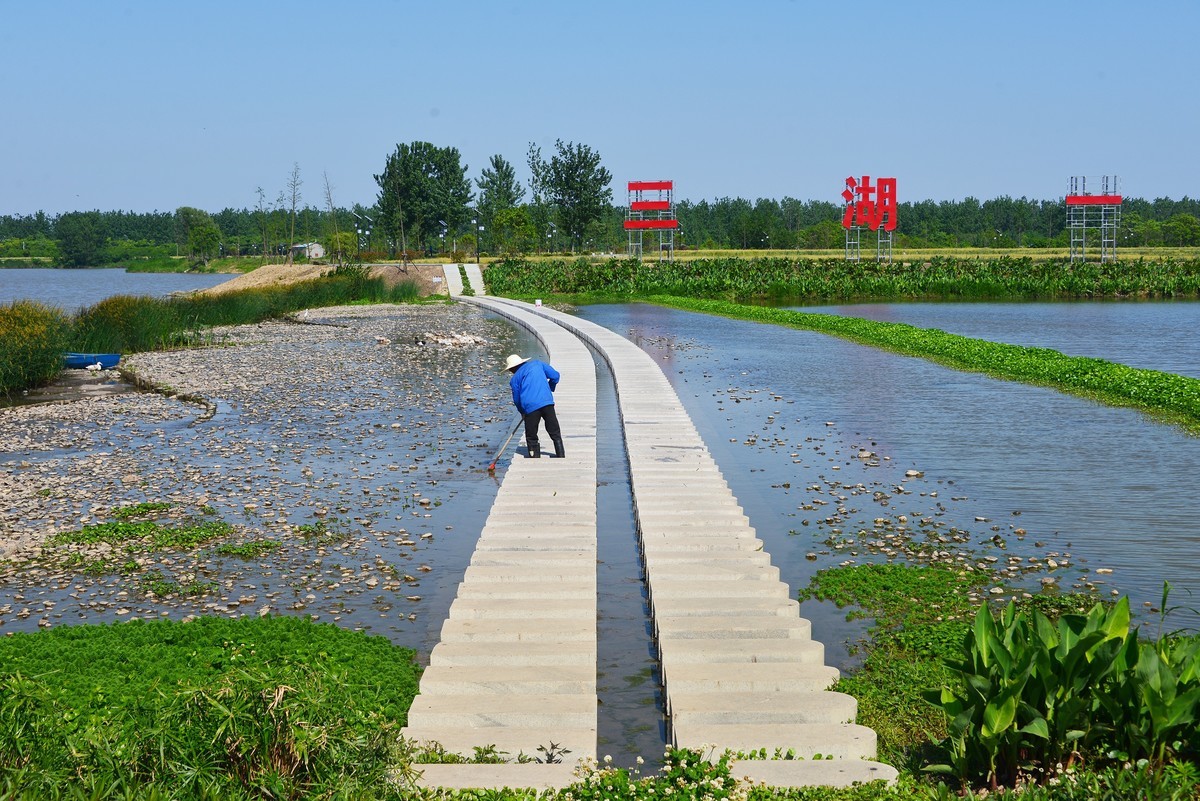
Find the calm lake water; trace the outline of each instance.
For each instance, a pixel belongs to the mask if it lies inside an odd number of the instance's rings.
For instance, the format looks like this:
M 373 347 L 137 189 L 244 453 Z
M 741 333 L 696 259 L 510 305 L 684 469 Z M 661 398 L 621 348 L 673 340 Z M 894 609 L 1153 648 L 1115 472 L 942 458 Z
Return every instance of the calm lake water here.
M 1058 350 L 1069 355 L 1100 358 L 1133 366 L 1200 378 L 1200 301 L 1170 302 L 1008 303 L 900 303 L 810 307 L 792 307 L 796 310 L 857 317 L 886 322 L 898 322 L 998 342 Z
M 163 297 L 175 292 L 207 288 L 228 280 L 234 276 L 224 274 L 156 273 L 130 273 L 122 269 L 100 268 L 78 269 L 52 269 L 21 268 L 17 269 L 0 269 L 0 304 L 21 300 L 34 300 L 72 312 L 114 295 L 124 294 Z
M 878 517 L 903 512 L 910 521 L 929 520 L 969 533 L 972 547 L 999 560 L 1055 557 L 1071 566 L 1053 572 L 1063 590 L 1080 589 L 1104 597 L 1126 592 L 1150 622 L 1166 579 L 1174 586 L 1174 603 L 1200 607 L 1200 526 L 1195 509 L 1200 489 L 1200 440 L 1131 410 L 1112 408 L 1046 389 L 951 370 L 920 359 L 903 357 L 818 334 L 641 305 L 585 306 L 580 314 L 631 339 L 656 358 L 672 382 L 775 563 L 793 588 L 804 587 L 819 568 L 871 559 L 863 550 L 832 548 L 829 543 L 871 532 Z M 1120 312 L 1143 315 L 1145 325 L 1168 331 L 1186 305 L 1040 304 L 1000 308 L 1023 321 L 1008 338 L 1001 322 L 987 320 L 991 305 L 935 307 L 1015 343 L 1035 330 L 1056 329 L 1056 338 L 1035 343 L 1083 353 L 1071 337 L 1095 342 L 1097 324 L 1060 325 L 1062 319 L 1090 320 Z M 1099 357 L 1132 363 L 1143 342 L 1107 337 Z M 844 625 L 831 628 L 814 615 L 814 636 L 829 643 L 843 636 Z M 1163 353 L 1182 343 L 1186 331 L 1176 331 L 1158 340 Z M 1200 617 L 1183 613 L 1169 622 L 1197 628 Z M 863 449 L 879 455 L 873 464 L 856 456 Z M 900 317 L 911 310 L 890 306 L 887 313 Z M 1183 347 L 1162 364 L 1178 364 Z M 1045 573 L 1025 578 L 1031 590 Z M 930 312 L 912 316 L 930 325 Z M 906 470 L 922 471 L 920 478 L 905 477 Z M 847 513 L 830 516 L 840 504 Z

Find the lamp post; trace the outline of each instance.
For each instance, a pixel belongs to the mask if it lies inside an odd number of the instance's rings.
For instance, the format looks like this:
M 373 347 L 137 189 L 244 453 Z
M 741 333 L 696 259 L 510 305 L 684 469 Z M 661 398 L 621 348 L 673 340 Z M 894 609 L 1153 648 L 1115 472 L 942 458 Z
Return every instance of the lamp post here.
M 551 253 L 554 249 L 554 237 L 556 233 L 556 225 L 552 222 L 547 225 L 549 229 L 547 233 L 548 245 L 548 249 Z
M 363 250 L 364 242 L 364 235 L 368 245 L 371 234 L 371 228 L 373 224 L 373 220 L 365 215 L 360 215 L 355 212 L 351 211 L 351 214 L 356 217 L 357 248 L 359 253 Z

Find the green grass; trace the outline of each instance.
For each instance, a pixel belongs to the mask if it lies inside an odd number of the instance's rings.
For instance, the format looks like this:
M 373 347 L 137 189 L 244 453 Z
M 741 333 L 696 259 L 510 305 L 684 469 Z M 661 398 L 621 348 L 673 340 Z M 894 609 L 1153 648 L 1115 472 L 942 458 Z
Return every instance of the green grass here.
M 57 628 L 37 633 L 19 633 L 0 640 L 0 798 L 55 798 L 69 786 L 91 798 L 148 798 L 157 787 L 169 798 L 329 798 L 330 788 L 381 787 L 391 744 L 415 693 L 419 673 L 410 650 L 395 647 L 385 640 L 291 617 L 232 620 L 202 618 L 189 623 L 159 621 Z

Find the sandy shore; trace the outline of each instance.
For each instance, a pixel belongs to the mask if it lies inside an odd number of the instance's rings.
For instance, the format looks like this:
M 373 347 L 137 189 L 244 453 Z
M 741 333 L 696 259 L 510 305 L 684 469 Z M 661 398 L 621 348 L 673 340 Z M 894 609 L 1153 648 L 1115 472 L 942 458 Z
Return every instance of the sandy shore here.
M 0 410 L 0 625 L 9 631 L 74 622 L 199 614 L 305 613 L 353 627 L 374 628 L 402 640 L 423 613 L 430 586 L 457 582 L 439 573 L 440 562 L 461 571 L 470 548 L 449 533 L 486 513 L 496 483 L 483 469 L 512 417 L 502 358 L 522 346 L 512 328 L 465 305 L 429 305 L 311 309 L 302 323 L 274 322 L 216 330 L 217 347 L 128 357 L 121 367 L 162 388 L 160 393 L 136 392 Z M 216 519 L 233 525 L 232 534 L 194 547 L 157 549 L 142 543 L 61 544 L 54 537 L 116 519 L 114 510 L 139 503 L 170 504 L 156 519 L 165 527 Z M 219 546 L 257 541 L 277 543 L 269 554 L 251 560 L 220 555 Z M 464 345 L 436 345 L 439 336 L 466 331 L 484 340 Z M 204 592 L 157 595 L 151 585 L 203 588 Z

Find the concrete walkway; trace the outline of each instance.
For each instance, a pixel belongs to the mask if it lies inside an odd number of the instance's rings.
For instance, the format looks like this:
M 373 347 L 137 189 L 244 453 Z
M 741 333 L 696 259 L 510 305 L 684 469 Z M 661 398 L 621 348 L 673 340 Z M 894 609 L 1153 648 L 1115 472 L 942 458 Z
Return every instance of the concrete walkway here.
M 425 676 L 405 733 L 469 755 L 473 747 L 493 743 L 513 753 L 556 743 L 572 749 L 566 761 L 595 755 L 595 384 L 590 355 L 580 342 L 588 342 L 609 366 L 616 384 L 672 743 L 678 747 L 791 752 L 795 760 L 746 760 L 735 763 L 736 773 L 782 787 L 895 779 L 896 769 L 872 761 L 876 748 L 874 731 L 855 724 L 856 699 L 827 690 L 839 673 L 824 663 L 823 645 L 811 639 L 811 624 L 800 617 L 792 589 L 783 583 L 669 383 L 653 359 L 623 337 L 594 324 L 545 308 L 497 298 L 463 297 L 530 329 L 546 346 L 550 359 L 565 377 L 555 398 L 567 443 L 566 460 L 514 458 Z M 498 785 L 495 769 L 486 777 L 472 766 L 444 765 L 424 772 L 427 784 L 451 787 L 527 786 L 529 766 L 516 766 Z M 465 650 L 491 666 L 486 675 L 443 678 L 444 656 Z M 538 786 L 560 786 L 561 765 L 546 765 Z M 493 595 L 480 582 L 512 584 L 522 595 Z M 426 711 L 439 706 L 456 710 L 449 718 L 432 718 Z M 486 561 L 498 557 L 521 563 L 500 565 Z M 529 643 L 514 655 L 511 643 Z M 581 701 L 590 692 L 591 710 Z
M 424 742 L 436 742 L 449 751 L 471 755 L 475 746 L 494 746 L 514 759 L 521 754 L 540 758 L 539 747 L 568 749 L 568 762 L 595 756 L 597 735 L 596 644 L 596 402 L 595 367 L 588 349 L 572 334 L 515 308 L 508 316 L 540 340 L 556 367 L 568 378 L 556 391 L 556 410 L 562 424 L 567 459 L 512 459 L 503 481 L 421 682 L 419 693 L 410 710 L 404 736 Z M 498 364 L 496 381 L 504 381 L 503 366 Z

